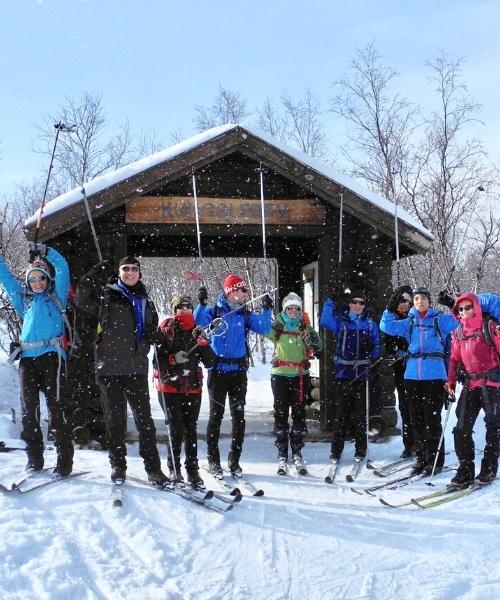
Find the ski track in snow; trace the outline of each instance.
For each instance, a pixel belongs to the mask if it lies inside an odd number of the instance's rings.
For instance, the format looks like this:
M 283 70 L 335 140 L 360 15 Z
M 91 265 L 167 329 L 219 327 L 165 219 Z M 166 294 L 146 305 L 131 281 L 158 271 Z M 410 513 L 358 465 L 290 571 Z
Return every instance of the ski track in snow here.
M 500 530 L 499 482 L 466 498 L 426 511 L 412 506 L 395 509 L 383 507 L 376 497 L 354 494 L 345 480 L 353 453 L 352 442 L 347 444 L 334 486 L 322 482 L 328 468 L 329 443 L 307 443 L 303 452 L 310 474 L 300 478 L 291 467 L 286 477 L 276 476 L 276 452 L 272 437 L 254 433 L 247 435 L 241 463 L 249 480 L 266 491 L 260 499 L 247 494 L 230 512 L 220 515 L 172 494 L 127 483 L 124 488 L 124 505 L 120 510 L 112 508 L 107 453 L 77 449 L 74 466 L 92 473 L 26 494 L 0 494 L 0 599 L 5 600 L 137 600 L 392 600 L 402 598 L 416 600 L 490 600 L 500 597 L 500 570 L 498 558 Z M 19 410 L 14 370 L 0 364 L 0 381 L 7 392 L 1 404 L 0 439 L 12 439 L 14 426 L 8 421 L 10 405 Z M 247 414 L 269 413 L 272 401 L 267 372 L 262 367 L 249 389 Z M 25 464 L 24 452 L 0 453 L 0 482 L 8 484 L 16 479 Z M 395 459 L 401 451 L 401 440 L 395 437 L 385 444 L 370 444 L 370 456 L 377 465 Z M 430 492 L 423 481 L 380 495 L 400 501 Z M 129 473 L 144 475 L 142 462 L 137 453 L 137 443 L 129 446 Z M 355 485 L 361 488 L 382 481 L 363 469 Z M 479 447 L 484 446 L 484 426 L 480 417 L 475 428 Z M 55 464 L 55 450 L 45 450 L 46 466 Z M 437 488 L 445 484 L 452 475 L 440 474 L 435 481 Z M 229 439 L 221 439 L 221 456 L 227 456 Z M 453 448 L 450 422 L 446 439 L 448 450 Z M 205 443 L 200 441 L 200 459 L 205 460 Z M 206 418 L 207 409 L 205 397 L 200 421 Z M 446 460 L 450 465 L 456 460 L 452 450 Z M 261 423 L 273 423 L 265 415 Z

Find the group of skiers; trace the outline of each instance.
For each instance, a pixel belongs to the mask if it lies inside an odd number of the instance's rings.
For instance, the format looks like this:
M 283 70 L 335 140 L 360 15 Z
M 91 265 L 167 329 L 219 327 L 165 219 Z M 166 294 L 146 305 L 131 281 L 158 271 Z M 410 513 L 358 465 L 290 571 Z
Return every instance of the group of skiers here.
M 171 302 L 171 315 L 159 325 L 157 312 L 141 280 L 140 262 L 133 255 L 121 259 L 115 272 L 108 263 L 99 263 L 79 281 L 73 305 L 95 325 L 95 377 L 103 413 L 113 483 L 126 480 L 126 438 L 128 402 L 139 434 L 139 450 L 150 482 L 161 488 L 170 481 L 182 482 L 181 455 L 183 443 L 188 483 L 202 488 L 197 451 L 197 428 L 203 381 L 202 363 L 208 370 L 209 416 L 207 431 L 208 470 L 216 477 L 223 478 L 219 445 L 220 429 L 228 396 L 232 427 L 227 466 L 234 478 L 242 475 L 240 460 L 244 443 L 249 331 L 269 337 L 274 346 L 271 374 L 279 474 L 286 474 L 290 446 L 292 462 L 300 473 L 306 473 L 301 453 L 307 433 L 305 405 L 310 402 L 310 360 L 320 355 L 324 341 L 311 325 L 299 295 L 292 291 L 283 298 L 282 309 L 272 321 L 273 301 L 270 294 L 263 295 L 260 311 L 250 309 L 248 284 L 237 274 L 228 274 L 213 306 L 209 303 L 206 287 L 200 287 L 197 307 L 188 295 L 176 294 Z M 381 330 L 386 336 L 386 350 L 391 355 L 402 421 L 403 457 L 415 456 L 414 473 L 437 473 L 444 464 L 441 413 L 447 396 L 454 398 L 457 377 L 464 383 L 457 409 L 458 422 L 454 430 L 455 448 L 460 463 L 452 485 L 468 486 L 475 478 L 472 430 L 481 407 L 486 415 L 486 445 L 477 482 L 487 483 L 497 477 L 500 421 L 500 327 L 494 319 L 500 319 L 500 297 L 490 294 L 463 294 L 455 301 L 443 292 L 439 300 L 450 305 L 452 315 L 433 308 L 427 288 L 400 286 L 391 297 L 379 325 L 369 313 L 366 293 L 357 289 L 338 301 L 328 298 L 323 306 L 319 325 L 335 333 L 334 368 L 335 386 L 329 399 L 334 405 L 331 461 L 339 461 L 352 426 L 357 459 L 366 457 L 368 446 L 368 411 L 374 364 L 382 355 Z M 40 471 L 44 465 L 39 392 L 45 393 L 57 453 L 56 478 L 70 475 L 73 462 L 73 433 L 64 410 L 64 400 L 66 306 L 70 280 L 67 262 L 56 250 L 31 242 L 32 259 L 23 284 L 16 279 L 0 254 L 0 280 L 23 323 L 18 351 L 22 415 L 22 434 L 28 458 L 27 470 Z M 148 389 L 148 352 L 154 346 L 154 376 L 159 399 L 169 430 L 168 476 L 162 471 Z M 74 389 L 75 378 L 67 377 Z

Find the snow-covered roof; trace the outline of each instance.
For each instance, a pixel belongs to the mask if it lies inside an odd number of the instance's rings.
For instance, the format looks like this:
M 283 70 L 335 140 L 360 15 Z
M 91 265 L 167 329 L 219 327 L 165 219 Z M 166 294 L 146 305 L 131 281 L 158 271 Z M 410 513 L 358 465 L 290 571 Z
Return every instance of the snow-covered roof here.
M 330 179 L 338 185 L 342 186 L 394 218 L 396 210 L 395 204 L 384 197 L 369 190 L 354 179 L 328 166 L 300 151 L 290 147 L 280 142 L 263 132 L 247 125 L 226 124 L 212 128 L 189 138 L 166 149 L 136 161 L 107 174 L 102 175 L 84 184 L 85 191 L 88 198 L 155 166 L 173 159 L 224 134 L 237 129 L 243 130 L 277 149 L 312 170 Z M 57 213 L 75 204 L 83 201 L 82 187 L 80 186 L 59 196 L 47 203 L 44 209 L 44 217 Z M 397 207 L 397 218 L 422 234 L 429 239 L 433 239 L 432 234 L 411 215 L 400 207 Z M 38 211 L 25 221 L 25 225 L 29 227 L 35 223 L 38 217 Z

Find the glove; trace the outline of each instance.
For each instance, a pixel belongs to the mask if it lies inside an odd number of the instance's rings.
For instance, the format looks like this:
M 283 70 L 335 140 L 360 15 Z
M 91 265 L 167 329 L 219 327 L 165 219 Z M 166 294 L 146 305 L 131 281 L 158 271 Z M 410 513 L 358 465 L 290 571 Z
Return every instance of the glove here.
M 387 310 L 394 313 L 397 312 L 398 307 L 401 302 L 403 298 L 403 294 L 408 294 L 411 298 L 412 294 L 412 290 L 410 286 L 406 285 L 398 287 L 391 296 L 387 305 Z
M 42 258 L 46 256 L 47 249 L 46 245 L 42 243 L 36 243 L 32 241 L 29 241 L 28 244 L 30 259 L 30 263 L 38 256 Z
M 189 361 L 189 357 L 186 351 L 181 350 L 170 356 L 171 361 L 175 364 L 183 364 L 188 362 Z
M 207 305 L 208 303 L 208 291 L 206 287 L 202 285 L 199 289 L 198 296 L 199 304 L 203 306 Z
M 451 309 L 454 306 L 455 302 L 454 298 L 451 296 L 447 290 L 444 290 L 439 292 L 438 297 L 438 303 L 443 305 L 446 306 Z
M 262 298 L 261 302 L 262 308 L 266 310 L 269 310 L 273 308 L 273 301 L 269 294 L 267 294 Z

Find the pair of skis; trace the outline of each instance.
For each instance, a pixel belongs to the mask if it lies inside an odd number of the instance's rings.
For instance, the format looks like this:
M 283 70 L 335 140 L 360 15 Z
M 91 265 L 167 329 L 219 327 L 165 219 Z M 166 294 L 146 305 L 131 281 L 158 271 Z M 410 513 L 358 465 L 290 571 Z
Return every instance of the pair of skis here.
M 351 487 L 351 491 L 361 495 L 365 493 L 372 496 L 376 496 L 378 491 L 394 490 L 414 483 L 424 478 L 429 477 L 427 473 L 412 474 L 410 473 L 397 478 L 389 480 L 371 487 L 362 489 Z M 444 466 L 440 473 L 452 470 L 454 467 Z
M 45 468 L 39 471 L 23 473 L 17 480 L 12 483 L 10 487 L 0 484 L 0 492 L 7 493 L 15 492 L 23 494 L 63 481 L 90 473 L 90 471 L 85 471 L 73 472 L 69 475 L 65 477 L 55 476 L 46 477 L 45 474 L 54 470 L 51 468 Z M 30 482 L 35 482 L 31 485 L 29 485 Z
M 382 498 L 379 498 L 380 502 L 385 506 L 393 508 L 396 508 L 413 505 L 426 509 L 435 507 L 461 498 L 469 495 L 484 488 L 490 484 L 482 484 L 474 483 L 466 487 L 458 489 L 452 485 L 429 494 L 410 499 L 406 501 L 398 503 L 391 503 Z
M 202 469 L 210 475 L 225 492 L 229 493 L 229 495 L 242 497 L 242 491 L 246 491 L 247 494 L 253 496 L 260 497 L 264 495 L 264 490 L 257 487 L 240 474 L 233 474 L 227 470 L 223 470 L 221 474 L 212 473 L 209 469 L 207 465 L 201 465 Z
M 354 482 L 365 465 L 368 469 L 369 461 L 364 457 L 356 457 L 352 465 L 350 472 L 346 476 L 346 481 L 350 483 Z M 329 484 L 333 484 L 335 480 L 338 470 L 340 459 L 332 459 L 328 472 L 324 479 L 325 483 Z
M 127 480 L 144 487 L 162 492 L 172 493 L 179 496 L 185 500 L 201 505 L 210 510 L 220 513 L 224 513 L 233 509 L 233 504 L 241 500 L 241 497 L 234 496 L 230 499 L 216 496 L 212 490 L 198 490 L 182 484 L 168 484 L 163 487 L 157 487 L 147 480 L 133 476 L 127 475 Z M 123 493 L 125 481 L 121 484 L 112 483 L 112 500 L 113 506 L 118 507 L 123 506 Z

